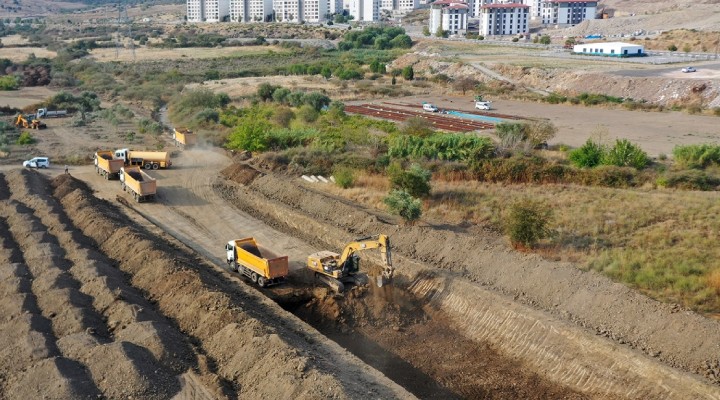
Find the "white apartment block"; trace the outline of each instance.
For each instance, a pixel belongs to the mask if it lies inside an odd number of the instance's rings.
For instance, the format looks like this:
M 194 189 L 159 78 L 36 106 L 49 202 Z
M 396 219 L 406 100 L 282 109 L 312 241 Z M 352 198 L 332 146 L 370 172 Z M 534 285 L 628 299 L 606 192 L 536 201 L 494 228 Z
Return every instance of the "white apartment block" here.
M 328 4 L 327 0 L 301 0 L 303 4 L 302 7 L 303 12 L 302 15 L 302 20 L 306 22 L 317 23 L 325 21 L 328 13 Z
M 401 12 L 408 12 L 416 9 L 419 8 L 420 2 L 419 0 L 396 0 L 396 6 L 395 10 Z
M 204 4 L 203 0 L 187 0 L 187 22 L 204 22 L 205 18 L 204 9 Z
M 524 34 L 529 31 L 529 22 L 530 6 L 518 3 L 504 3 L 500 4 L 487 4 L 481 8 L 481 21 L 479 34 L 485 36 L 513 35 Z
M 585 20 L 595 19 L 598 1 L 576 0 L 543 0 L 541 4 L 541 13 L 542 23 L 546 25 L 553 25 L 560 27 L 573 26 L 580 23 Z
M 271 20 L 273 12 L 273 5 L 272 0 L 230 0 L 230 22 L 265 22 Z
M 467 31 L 469 8 L 465 2 L 450 0 L 438 0 L 431 4 L 429 27 L 431 35 L 435 35 L 439 28 L 448 34 L 453 35 L 464 35 Z
M 302 9 L 302 0 L 275 0 L 273 4 L 274 9 L 275 13 L 276 21 L 281 22 L 293 22 L 297 23 L 301 22 L 303 10 Z
M 380 12 L 381 0 L 351 0 L 349 4 L 349 14 L 354 17 L 354 20 L 360 22 L 377 22 L 380 18 Z
M 230 9 L 229 4 L 229 0 L 204 0 L 204 22 L 221 22 L 227 17 L 229 17 Z
M 328 10 L 328 14 L 338 14 L 343 12 L 343 0 L 328 0 L 328 4 L 327 6 Z

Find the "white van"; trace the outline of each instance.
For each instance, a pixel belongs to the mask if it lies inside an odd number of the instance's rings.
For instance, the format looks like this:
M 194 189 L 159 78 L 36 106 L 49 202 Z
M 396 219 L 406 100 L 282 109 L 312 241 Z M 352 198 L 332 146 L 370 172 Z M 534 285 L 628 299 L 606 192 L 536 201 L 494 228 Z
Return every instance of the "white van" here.
M 435 106 L 429 103 L 423 103 L 423 109 L 424 111 L 433 112 L 437 112 L 438 110 L 439 109 Z
M 33 159 L 27 160 L 23 162 L 23 167 L 40 168 L 49 168 L 50 164 L 49 158 L 47 157 L 34 157 Z
M 475 104 L 475 108 L 479 110 L 491 110 L 491 102 L 489 101 L 476 101 Z

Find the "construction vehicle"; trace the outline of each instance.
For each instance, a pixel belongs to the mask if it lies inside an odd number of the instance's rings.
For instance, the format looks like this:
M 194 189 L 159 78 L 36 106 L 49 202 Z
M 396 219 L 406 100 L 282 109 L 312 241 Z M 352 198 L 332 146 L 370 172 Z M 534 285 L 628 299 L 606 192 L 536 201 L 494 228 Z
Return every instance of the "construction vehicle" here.
M 173 139 L 175 142 L 176 146 L 183 147 L 187 147 L 194 146 L 197 141 L 197 135 L 190 130 L 186 128 L 175 128 L 173 134 Z
M 45 117 L 49 118 L 52 117 L 64 117 L 68 115 L 68 114 L 67 110 L 63 110 L 51 111 L 46 108 L 41 108 L 37 110 L 37 116 L 38 118 Z
M 16 119 L 15 124 L 18 127 L 29 129 L 44 129 L 47 127 L 46 124 L 39 120 L 34 118 L 34 115 L 30 115 L 26 116 L 22 114 L 19 114 Z
M 135 200 L 138 202 L 142 202 L 154 199 L 156 194 L 157 186 L 156 180 L 148 175 L 137 166 L 132 166 L 128 167 L 122 167 L 119 174 L 122 190 L 130 192 Z
M 114 158 L 124 160 L 124 165 L 138 166 L 147 169 L 167 168 L 171 166 L 170 156 L 168 152 L 150 151 L 137 151 L 126 149 L 119 149 L 114 151 Z
M 107 180 L 112 180 L 119 179 L 120 170 L 124 165 L 124 160 L 120 159 L 113 159 L 113 152 L 108 150 L 109 151 L 97 151 L 94 155 L 94 163 L 96 172 Z
M 380 250 L 383 266 L 383 273 L 377 277 L 376 283 L 378 287 L 391 283 L 394 271 L 392 264 L 390 240 L 387 235 L 381 234 L 379 235 L 359 239 L 346 245 L 341 255 L 330 251 L 322 251 L 312 254 L 308 258 L 307 267 L 315 273 L 316 278 L 329 286 L 338 293 L 345 291 L 345 283 L 352 283 L 361 285 L 367 282 L 364 276 L 359 274 L 360 266 L 360 259 L 357 252 L 376 248 Z
M 284 282 L 289 273 L 289 265 L 287 256 L 278 257 L 266 250 L 261 250 L 254 238 L 250 237 L 249 238 L 239 239 L 229 241 L 225 247 L 227 255 L 226 260 L 231 269 L 248 277 L 253 282 L 262 287 L 278 284 Z

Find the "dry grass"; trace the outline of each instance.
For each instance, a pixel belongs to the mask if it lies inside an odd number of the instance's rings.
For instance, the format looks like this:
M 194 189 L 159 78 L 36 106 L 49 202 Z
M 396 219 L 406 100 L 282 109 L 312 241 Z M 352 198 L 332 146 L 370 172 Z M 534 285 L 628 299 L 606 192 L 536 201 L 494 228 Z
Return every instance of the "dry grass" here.
M 139 47 L 135 48 L 135 61 L 158 60 L 175 60 L 184 58 L 188 59 L 197 59 L 227 57 L 238 57 L 248 55 L 253 55 L 266 54 L 272 51 L 279 53 L 287 51 L 275 46 L 249 46 L 245 47 L 194 48 L 158 49 L 160 48 Z M 91 50 L 90 57 L 98 61 L 110 61 L 133 62 L 133 52 L 128 48 L 120 49 L 116 56 L 116 48 L 99 48 Z
M 9 59 L 15 62 L 21 62 L 27 60 L 29 55 L 32 54 L 39 58 L 52 58 L 56 57 L 57 53 L 53 51 L 50 51 L 44 48 L 34 47 L 25 47 L 21 48 L 0 48 L 0 58 L 4 58 Z
M 457 224 L 465 221 L 499 230 L 506 207 L 521 198 L 531 198 L 542 202 L 555 211 L 552 226 L 557 235 L 541 245 L 540 254 L 550 259 L 577 262 L 582 269 L 594 269 L 616 280 L 637 288 L 651 296 L 664 301 L 680 303 L 703 312 L 720 312 L 720 245 L 720 193 L 653 190 L 649 189 L 625 190 L 567 185 L 505 185 L 474 182 L 449 182 L 433 181 L 432 196 L 424 201 L 424 219 Z M 343 190 L 335 187 L 329 191 L 373 207 L 383 208 L 382 199 L 388 191 L 387 179 L 381 176 L 360 175 L 354 188 Z

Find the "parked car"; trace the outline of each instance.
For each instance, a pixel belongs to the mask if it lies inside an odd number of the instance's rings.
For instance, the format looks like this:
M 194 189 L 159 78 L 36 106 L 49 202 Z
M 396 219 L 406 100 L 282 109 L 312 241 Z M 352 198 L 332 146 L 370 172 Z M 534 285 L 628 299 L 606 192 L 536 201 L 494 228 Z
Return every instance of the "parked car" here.
M 49 158 L 47 157 L 34 157 L 33 159 L 27 160 L 23 162 L 23 167 L 40 168 L 49 168 L 50 164 Z
M 476 101 L 475 104 L 475 108 L 479 110 L 491 110 L 491 102 L 489 101 Z
M 435 106 L 429 103 L 423 103 L 423 109 L 424 111 L 433 112 L 438 112 L 438 108 Z
M 685 67 L 681 69 L 681 72 L 686 73 L 696 72 L 696 69 L 694 67 L 688 66 L 690 67 Z

